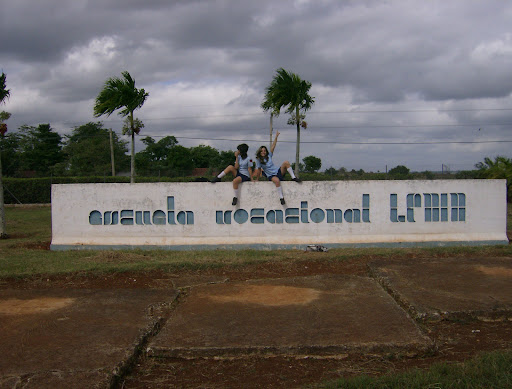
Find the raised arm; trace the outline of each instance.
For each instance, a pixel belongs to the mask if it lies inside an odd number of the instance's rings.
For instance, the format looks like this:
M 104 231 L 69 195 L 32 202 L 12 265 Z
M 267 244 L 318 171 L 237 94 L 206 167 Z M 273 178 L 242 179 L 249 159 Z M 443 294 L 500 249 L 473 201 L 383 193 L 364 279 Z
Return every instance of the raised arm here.
M 234 152 L 235 158 L 235 166 L 234 166 L 237 171 L 239 168 L 239 161 L 238 157 L 240 153 L 238 150 Z
M 278 132 L 277 130 L 275 137 L 275 138 L 271 147 L 270 152 L 271 153 L 273 154 L 277 143 L 278 137 L 280 134 L 279 130 Z

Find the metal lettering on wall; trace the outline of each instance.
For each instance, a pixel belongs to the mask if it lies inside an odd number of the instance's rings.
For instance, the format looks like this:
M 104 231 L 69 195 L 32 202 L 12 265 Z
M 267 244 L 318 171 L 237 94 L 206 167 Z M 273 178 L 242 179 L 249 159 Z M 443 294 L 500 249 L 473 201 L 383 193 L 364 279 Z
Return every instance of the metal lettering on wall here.
M 214 216 L 216 224 L 222 225 L 251 223 L 256 224 L 270 223 L 268 224 L 327 223 L 370 223 L 370 194 L 363 194 L 361 208 L 322 208 L 316 207 L 310 210 L 308 202 L 304 200 L 300 201 L 300 208 L 272 209 L 259 208 L 230 210 L 216 210 Z M 390 221 L 394 223 L 407 222 L 415 222 L 422 217 L 425 222 L 466 222 L 466 195 L 462 193 L 408 193 L 401 203 L 406 210 L 406 214 L 399 214 L 399 199 L 397 194 L 390 194 Z M 189 210 L 175 210 L 174 196 L 167 196 L 167 211 L 159 210 L 137 210 L 129 209 L 102 211 L 94 210 L 89 213 L 89 225 L 195 225 L 194 212 Z
M 406 201 L 407 215 L 398 215 L 398 201 L 397 194 L 390 194 L 390 218 L 391 222 L 415 222 L 415 212 L 416 208 L 424 209 L 424 222 L 446 222 L 450 221 L 455 222 L 462 222 L 466 220 L 466 195 L 463 193 L 425 193 L 421 194 L 417 193 L 411 193 L 406 196 Z M 422 194 L 423 196 L 423 204 L 422 201 Z

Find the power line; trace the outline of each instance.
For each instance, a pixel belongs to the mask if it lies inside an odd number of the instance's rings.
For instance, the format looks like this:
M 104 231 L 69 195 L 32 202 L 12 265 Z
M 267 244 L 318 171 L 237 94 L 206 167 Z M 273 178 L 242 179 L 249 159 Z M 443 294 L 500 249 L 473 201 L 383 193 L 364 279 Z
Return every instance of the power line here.
M 361 113 L 418 113 L 433 112 L 431 113 L 440 112 L 464 112 L 487 111 L 512 111 L 512 108 L 468 108 L 466 109 L 422 109 L 400 110 L 360 110 L 338 111 L 312 111 L 307 114 L 315 114 L 319 113 L 324 114 L 335 114 L 340 113 L 344 114 Z
M 467 109 L 421 109 L 399 110 L 357 110 L 335 111 L 309 111 L 306 115 L 327 114 L 347 114 L 370 113 L 422 113 L 453 112 L 502 111 L 512 111 L 512 108 L 469 108 Z M 143 121 L 173 120 L 200 119 L 232 117 L 255 116 L 268 115 L 268 113 L 262 112 L 256 112 L 254 113 L 238 113 L 234 114 L 200 115 L 181 116 L 173 117 L 147 118 Z M 283 111 L 282 115 L 287 115 Z M 114 121 L 121 121 L 120 119 L 118 120 L 111 120 Z
M 301 144 L 330 144 L 353 145 L 416 145 L 439 144 L 474 144 L 497 143 L 512 143 L 512 140 L 489 140 L 485 141 L 429 141 L 407 142 L 355 142 L 333 141 L 301 141 Z M 207 138 L 197 137 L 173 136 L 177 139 L 201 140 L 216 141 L 248 142 L 266 142 L 266 140 L 243 139 L 221 138 Z M 296 143 L 296 141 L 279 140 L 279 143 Z M 164 137 L 167 135 L 146 135 L 152 137 Z
M 374 128 L 408 128 L 443 127 L 475 127 L 482 128 L 486 127 L 503 126 L 512 126 L 512 123 L 499 123 L 497 124 L 477 124 L 479 125 L 471 124 L 439 124 L 403 125 L 373 125 L 351 126 L 308 126 L 308 128 L 315 129 L 351 129 Z
M 301 144 L 327 144 L 350 145 L 423 145 L 446 144 L 478 144 L 501 143 L 512 143 L 512 140 L 508 140 L 494 140 L 458 141 L 414 141 L 410 142 L 396 141 L 367 141 L 363 142 L 351 141 L 305 141 L 301 140 Z M 146 135 L 143 137 L 158 138 L 163 138 L 169 136 L 179 139 L 193 140 L 212 141 L 246 142 L 252 142 L 256 143 L 261 142 L 265 142 L 268 140 L 262 139 L 245 139 L 223 138 L 190 137 L 188 136 L 160 135 L 144 134 Z M 100 134 L 96 135 L 88 135 L 80 136 L 80 138 L 107 137 L 105 134 Z M 296 140 L 279 140 L 279 143 L 296 143 Z M 116 136 L 120 137 L 129 135 L 113 132 Z
M 354 125 L 329 126 L 315 125 L 311 125 L 307 128 L 313 130 L 316 129 L 352 129 L 375 128 L 419 128 L 442 127 L 471 127 L 482 128 L 486 127 L 507 126 L 512 126 L 512 123 L 479 123 L 477 124 L 473 123 L 451 124 L 376 124 Z M 163 119 L 147 119 L 143 121 L 150 122 L 156 120 L 165 120 Z M 102 123 L 112 123 L 117 121 L 108 121 Z M 280 128 L 274 127 L 274 129 L 283 129 L 282 127 Z M 167 120 L 175 120 L 172 118 L 168 118 Z M 264 130 L 267 128 L 261 128 L 258 130 Z

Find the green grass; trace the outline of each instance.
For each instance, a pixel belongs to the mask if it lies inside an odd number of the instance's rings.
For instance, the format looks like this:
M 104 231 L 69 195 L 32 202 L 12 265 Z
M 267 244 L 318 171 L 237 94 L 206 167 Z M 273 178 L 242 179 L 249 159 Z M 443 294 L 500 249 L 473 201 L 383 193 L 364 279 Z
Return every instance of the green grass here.
M 100 251 L 85 250 L 81 251 L 50 251 L 46 249 L 51 241 L 51 208 L 43 206 L 37 207 L 6 207 L 7 233 L 10 239 L 0 240 L 0 278 L 38 276 L 85 272 L 94 274 L 133 271 L 150 271 L 154 270 L 171 271 L 182 269 L 202 269 L 224 267 L 237 267 L 270 262 L 284 262 L 293 263 L 307 260 L 332 261 L 352 261 L 382 258 L 414 258 L 486 256 L 512 256 L 512 245 L 494 246 L 414 248 L 346 248 L 332 249 L 327 253 L 307 253 L 297 250 L 276 250 L 272 251 L 250 250 L 168 251 L 164 250 Z
M 455 364 L 440 363 L 432 365 L 428 370 L 415 369 L 399 374 L 394 373 L 378 377 L 360 376 L 328 382 L 313 387 L 319 388 L 370 389 L 419 389 L 429 388 L 434 389 L 449 388 L 453 389 L 494 388 L 512 388 L 512 351 L 501 351 L 482 354 L 477 357 L 463 363 Z

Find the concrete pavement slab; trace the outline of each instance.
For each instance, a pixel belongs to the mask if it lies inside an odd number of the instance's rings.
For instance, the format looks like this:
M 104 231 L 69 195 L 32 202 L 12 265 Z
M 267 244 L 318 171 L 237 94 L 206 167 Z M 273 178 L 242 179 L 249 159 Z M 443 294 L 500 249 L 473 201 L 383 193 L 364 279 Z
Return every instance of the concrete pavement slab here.
M 180 303 L 158 335 L 149 344 L 150 355 L 174 357 L 212 357 L 255 354 L 310 355 L 328 355 L 360 350 L 373 353 L 386 352 L 423 352 L 432 346 L 431 340 L 424 336 L 414 322 L 375 281 L 367 277 L 349 276 L 324 276 L 255 280 L 243 282 L 199 286 L 191 289 L 189 293 Z
M 158 323 L 161 315 L 178 294 L 175 290 L 137 289 L 86 289 L 18 290 L 0 290 L 0 387 L 49 388 L 62 387 L 85 388 L 106 387 L 113 376 L 134 354 L 135 350 Z
M 427 319 L 459 318 L 469 316 L 482 319 L 501 319 L 512 318 L 512 258 L 503 257 L 499 258 L 451 258 L 429 259 L 413 259 L 405 261 L 378 261 L 370 264 L 371 272 L 391 294 L 410 312 L 413 317 Z

